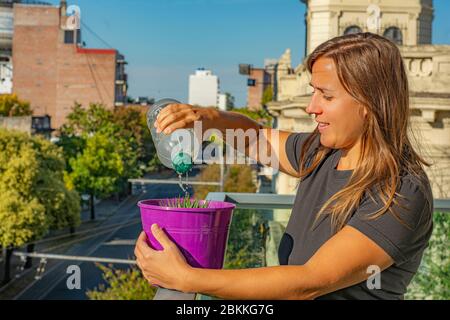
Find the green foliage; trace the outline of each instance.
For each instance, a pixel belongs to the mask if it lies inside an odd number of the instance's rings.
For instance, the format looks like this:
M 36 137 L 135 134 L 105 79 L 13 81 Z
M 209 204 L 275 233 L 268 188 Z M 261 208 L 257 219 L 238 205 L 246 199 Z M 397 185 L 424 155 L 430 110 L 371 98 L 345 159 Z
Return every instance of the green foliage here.
M 234 211 L 227 247 L 224 269 L 236 269 L 260 267 L 264 265 L 264 253 L 265 239 L 261 226 L 264 222 L 256 209 L 239 209 Z
M 199 175 L 198 180 L 201 181 L 215 182 L 219 181 L 220 177 L 220 166 L 216 164 L 211 164 L 204 168 Z M 209 192 L 217 192 L 219 188 L 215 186 L 203 185 L 195 185 L 194 188 L 195 197 L 198 199 L 205 199 Z
M 188 193 L 185 197 L 181 197 L 170 199 L 166 199 L 159 202 L 159 205 L 163 207 L 176 208 L 208 208 L 209 206 L 209 201 L 204 201 L 196 199 L 191 199 L 189 194 Z
M 261 104 L 264 105 L 265 105 L 270 102 L 273 101 L 273 90 L 272 86 L 269 86 L 264 90 Z
M 251 167 L 247 165 L 229 165 L 231 166 L 226 166 L 224 180 L 224 192 L 237 192 L 252 193 L 256 192 L 256 186 L 253 181 L 253 175 Z M 212 164 L 203 169 L 199 176 L 200 181 L 218 182 L 220 178 L 220 165 L 216 164 Z M 219 187 L 204 185 L 196 185 L 194 188 L 195 195 L 197 199 L 205 199 L 209 192 L 217 192 Z
M 155 152 L 152 159 L 148 162 L 147 171 L 148 172 L 157 172 L 161 171 L 164 167 L 156 153 L 156 150 Z
M 86 147 L 81 154 L 78 154 L 76 158 L 69 159 L 69 163 L 72 171 L 65 175 L 68 186 L 84 193 L 92 194 L 96 196 L 106 196 L 115 192 L 118 188 L 118 180 L 125 170 L 123 160 L 117 149 L 116 144 L 105 135 L 100 133 L 97 133 L 92 136 L 87 138 L 86 143 Z
M 150 131 L 147 126 L 146 113 L 148 108 L 132 107 L 121 107 L 114 110 L 114 121 L 121 129 L 121 133 L 125 136 L 132 136 L 135 140 L 140 162 L 147 163 L 151 161 L 155 156 L 156 150 L 151 135 Z
M 103 279 L 108 283 L 108 287 L 101 285 L 96 289 L 87 292 L 87 296 L 92 300 L 152 300 L 156 292 L 156 288 L 150 285 L 138 269 L 132 268 L 127 270 L 115 269 L 101 265 L 98 265 L 103 272 Z
M 232 165 L 227 168 L 227 171 L 225 177 L 224 188 L 225 192 L 251 193 L 255 193 L 257 189 L 253 177 L 253 171 L 251 167 L 247 165 Z
M 22 101 L 18 99 L 17 95 L 13 94 L 7 94 L 5 95 L 0 95 L 0 116 L 28 116 L 32 115 L 32 113 L 29 102 Z
M 236 108 L 231 110 L 233 112 L 239 113 L 243 114 L 252 119 L 268 126 L 271 126 L 273 119 L 271 115 L 263 108 L 257 111 L 252 111 L 247 108 Z
M 235 106 L 235 97 L 230 93 L 226 92 L 225 95 L 226 95 L 226 99 L 227 103 L 226 106 L 226 110 L 232 110 Z
M 74 227 L 80 225 L 80 199 L 77 192 L 67 188 L 64 182 L 64 177 L 65 163 L 61 149 L 45 140 L 38 138 L 34 140 L 40 142 L 35 144 L 35 149 L 38 150 L 37 157 L 40 161 L 41 165 L 40 173 L 36 183 L 36 194 L 45 208 L 47 217 L 49 220 L 49 225 L 51 229 L 61 229 L 67 227 Z
M 67 117 L 67 121 L 61 129 L 62 135 L 71 136 L 77 136 L 90 135 L 99 132 L 104 133 L 114 131 L 113 125 L 113 113 L 100 104 L 90 104 L 89 108 L 85 108 L 80 104 L 76 103 L 72 109 L 72 111 Z
M 80 221 L 80 210 L 78 194 L 67 189 L 63 182 L 64 161 L 61 150 L 49 142 L 41 138 L 31 137 L 24 133 L 0 130 L 0 192 L 1 196 L 0 202 L 0 246 L 7 247 L 15 247 L 40 238 L 45 235 L 49 228 L 55 229 L 78 225 Z
M 424 299 L 431 300 L 450 300 L 450 256 L 449 251 L 450 243 L 449 239 L 450 231 L 450 214 L 446 213 L 434 213 L 434 227 L 433 234 L 430 240 L 429 246 L 424 255 L 419 271 L 414 278 L 408 289 L 405 299 L 416 300 L 420 300 Z
M 120 108 L 116 108 L 113 115 L 114 117 L 114 121 L 121 129 L 121 134 L 124 136 L 130 136 L 134 139 L 135 143 L 133 147 L 137 152 L 137 160 L 139 167 L 143 167 L 146 172 L 152 172 L 161 170 L 163 166 L 156 154 L 156 148 L 153 142 L 150 131 L 147 126 L 147 120 L 146 115 L 149 108 L 137 107 L 122 107 Z
M 81 192 L 99 196 L 107 196 L 115 192 L 125 190 L 129 178 L 141 177 L 140 158 L 146 158 L 142 155 L 144 148 L 145 132 L 142 128 L 142 114 L 135 110 L 120 109 L 116 114 L 101 105 L 92 104 L 86 109 L 77 103 L 68 117 L 67 123 L 62 127 L 59 145 L 63 148 L 68 164 L 66 179 L 69 186 Z
M 79 136 L 63 134 L 59 137 L 58 146 L 60 146 L 63 150 L 65 159 L 68 161 L 73 158 L 76 158 L 78 154 L 83 152 L 83 151 L 86 146 L 86 139 L 80 136 Z M 67 168 L 67 169 L 70 173 L 71 169 L 72 168 L 68 167 Z

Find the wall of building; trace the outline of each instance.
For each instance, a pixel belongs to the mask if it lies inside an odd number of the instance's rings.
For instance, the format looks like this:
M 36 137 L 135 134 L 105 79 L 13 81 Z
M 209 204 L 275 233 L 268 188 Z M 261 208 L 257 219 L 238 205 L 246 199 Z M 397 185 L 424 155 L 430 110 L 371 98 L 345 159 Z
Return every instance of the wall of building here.
M 57 42 L 59 38 L 59 11 L 57 7 L 43 6 L 23 5 L 15 4 L 14 10 L 13 64 L 14 68 L 13 92 L 21 99 L 31 102 L 33 112 L 37 115 L 43 115 L 48 114 L 53 116 L 56 112 L 56 93 L 57 71 L 55 67 L 55 62 L 57 59 Z
M 219 82 L 218 77 L 212 74 L 211 70 L 198 69 L 194 75 L 190 75 L 189 80 L 189 104 L 207 107 L 208 106 L 218 106 Z
M 404 59 L 405 66 L 407 70 L 409 83 L 410 87 L 410 91 L 415 92 L 442 93 L 450 93 L 450 45 L 423 45 L 419 46 L 404 46 L 400 47 L 400 50 Z
M 13 92 L 17 94 L 20 99 L 30 101 L 34 115 L 51 115 L 53 128 L 59 128 L 64 122 L 76 101 L 86 107 L 91 103 L 100 103 L 111 109 L 115 107 L 116 63 L 118 54 L 116 50 L 88 49 L 78 47 L 74 44 L 64 44 L 64 27 L 66 17 L 60 14 L 60 8 L 51 6 L 15 4 L 14 9 L 14 19 L 13 55 L 14 73 Z
M 56 111 L 54 120 L 56 128 L 63 123 L 65 118 L 70 112 L 75 102 L 87 106 L 91 103 L 97 103 L 102 104 L 109 109 L 113 109 L 115 100 L 115 74 L 116 54 L 116 50 L 103 50 L 77 49 L 71 45 L 65 45 L 60 43 L 58 49 L 57 74 L 58 78 L 57 85 L 57 93 L 56 102 L 58 107 Z
M 226 111 L 227 107 L 227 95 L 225 94 L 219 94 L 218 97 L 218 108 L 221 110 Z
M 433 11 L 431 0 L 409 0 L 405 1 L 391 0 L 380 0 L 375 2 L 366 0 L 309 0 L 306 19 L 308 24 L 308 36 L 307 51 L 309 55 L 318 45 L 331 38 L 343 34 L 346 28 L 352 26 L 356 26 L 360 27 L 362 31 L 369 31 L 383 34 L 386 29 L 393 26 L 397 27 L 402 31 L 404 43 L 402 44 L 412 46 L 420 44 L 431 44 Z M 372 3 L 376 3 L 380 8 L 382 13 L 380 23 L 380 30 L 369 30 L 367 26 L 367 7 Z
M 0 94 L 8 94 L 12 93 L 12 71 L 13 67 L 12 62 L 12 50 L 13 28 L 13 13 L 12 6 L 2 5 L 4 6 L 0 6 Z
M 32 117 L 30 116 L 24 116 L 22 117 L 0 117 L 0 128 L 4 129 L 22 131 L 20 132 L 25 132 L 31 134 L 32 128 Z
M 254 80 L 256 85 L 248 87 L 247 102 L 247 107 L 251 110 L 257 110 L 261 109 L 261 104 L 264 92 L 267 87 L 271 85 L 271 81 L 270 76 L 265 69 L 252 68 L 249 77 L 248 75 L 249 80 Z

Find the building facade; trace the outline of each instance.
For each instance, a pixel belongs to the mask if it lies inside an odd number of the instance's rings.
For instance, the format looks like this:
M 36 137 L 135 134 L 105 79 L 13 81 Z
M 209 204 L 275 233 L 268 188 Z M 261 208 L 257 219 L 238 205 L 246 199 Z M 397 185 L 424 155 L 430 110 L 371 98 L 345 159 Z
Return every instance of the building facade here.
M 348 33 L 365 32 L 374 32 L 390 38 L 400 45 L 413 46 L 424 44 L 431 44 L 433 13 L 433 5 L 432 0 L 344 0 L 300 0 L 308 6 L 305 17 L 306 31 L 306 54 L 310 53 L 320 44 L 336 36 Z
M 218 108 L 223 111 L 225 111 L 227 110 L 228 98 L 226 94 L 219 94 L 218 97 Z
M 194 75 L 189 75 L 189 104 L 207 107 L 211 106 L 215 107 L 219 105 L 219 80 L 217 76 L 212 74 L 211 70 L 206 70 L 203 68 L 198 68 Z
M 0 128 L 19 131 L 27 133 L 31 135 L 39 135 L 49 140 L 51 139 L 51 134 L 53 130 L 51 127 L 51 118 L 48 116 L 28 116 L 6 117 L 0 117 Z
M 116 49 L 94 49 L 84 48 L 81 44 L 81 30 L 75 31 L 67 28 L 67 20 L 70 18 L 66 15 L 67 5 L 65 1 L 61 1 L 60 7 L 39 4 L 15 3 L 13 8 L 14 24 L 14 32 L 12 46 L 12 52 L 14 69 L 13 78 L 13 91 L 19 98 L 30 102 L 34 116 L 49 115 L 52 119 L 52 128 L 60 128 L 76 102 L 86 107 L 91 103 L 99 103 L 110 109 L 124 104 L 126 100 L 127 86 L 127 76 L 125 72 L 125 59 Z
M 377 1 L 361 0 L 310 0 L 305 2 L 307 6 L 306 18 L 307 30 L 307 53 L 312 52 L 317 45 L 333 37 L 350 32 L 368 31 L 375 32 L 390 38 L 398 44 L 403 57 L 409 78 L 412 115 L 412 127 L 418 142 L 416 146 L 425 158 L 434 164 L 427 171 L 432 184 L 434 198 L 450 198 L 450 111 L 450 45 L 431 45 L 431 25 L 433 18 L 433 4 L 431 0 L 381 0 Z M 278 94 L 277 101 L 270 104 L 269 109 L 276 119 L 278 129 L 300 132 L 312 132 L 316 126 L 314 119 L 304 111 L 309 103 L 311 95 L 310 76 L 303 65 L 292 68 L 291 63 L 290 51 L 288 48 L 279 60 L 277 76 L 278 84 Z M 281 173 L 275 179 L 275 192 L 283 194 L 293 194 L 298 181 Z M 369 6 L 376 2 L 380 11 L 377 17 Z
M 247 107 L 249 110 L 256 111 L 262 109 L 262 101 L 264 92 L 271 84 L 270 80 L 270 76 L 265 69 L 261 68 L 251 68 L 248 80 L 247 81 L 248 86 L 247 101 Z
M 0 1 L 0 94 L 12 94 L 12 75 L 13 71 L 12 58 L 12 50 L 13 28 L 13 3 L 10 1 Z
M 248 77 L 247 80 L 247 102 L 246 106 L 249 110 L 254 111 L 258 111 L 263 108 L 264 98 L 264 94 L 268 88 L 272 88 L 272 94 L 276 94 L 277 88 L 276 77 L 276 73 L 278 61 L 275 59 L 265 59 L 264 68 L 254 68 L 253 65 L 247 64 L 239 64 L 239 73 Z

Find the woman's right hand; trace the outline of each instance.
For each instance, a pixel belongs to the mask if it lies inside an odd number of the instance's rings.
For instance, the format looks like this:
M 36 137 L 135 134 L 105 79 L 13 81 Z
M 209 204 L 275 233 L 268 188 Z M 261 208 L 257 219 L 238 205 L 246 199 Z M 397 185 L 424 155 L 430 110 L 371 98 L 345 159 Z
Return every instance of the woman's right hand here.
M 214 114 L 217 110 L 213 108 L 195 107 L 191 105 L 187 104 L 170 104 L 161 111 L 158 116 L 154 124 L 158 133 L 162 132 L 167 135 L 173 132 L 178 129 L 187 128 L 193 128 L 195 121 L 200 121 L 211 120 Z M 203 123 L 202 123 L 204 130 L 207 129 Z

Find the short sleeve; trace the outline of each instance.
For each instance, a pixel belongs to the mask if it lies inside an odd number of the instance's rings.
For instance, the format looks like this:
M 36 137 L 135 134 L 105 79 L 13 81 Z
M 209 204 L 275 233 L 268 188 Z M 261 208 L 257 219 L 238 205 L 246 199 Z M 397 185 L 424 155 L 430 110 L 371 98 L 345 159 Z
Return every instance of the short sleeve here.
M 347 225 L 354 227 L 380 246 L 394 261 L 398 265 L 413 258 L 424 250 L 428 246 L 428 242 L 432 232 L 433 226 L 432 218 L 433 206 L 431 191 L 428 192 L 428 188 L 420 187 L 418 183 L 409 179 L 405 179 L 401 185 L 399 193 L 405 197 L 402 199 L 398 198 L 399 205 L 393 205 L 393 209 L 400 221 L 389 211 L 374 220 L 368 217 L 383 206 L 381 199 L 377 198 L 365 197 L 360 206 L 350 220 Z
M 311 133 L 293 133 L 289 135 L 285 145 L 286 154 L 291 165 L 296 171 L 299 171 L 299 165 L 302 147 Z M 308 152 L 311 154 L 315 147 L 315 143 L 313 143 L 312 146 Z

